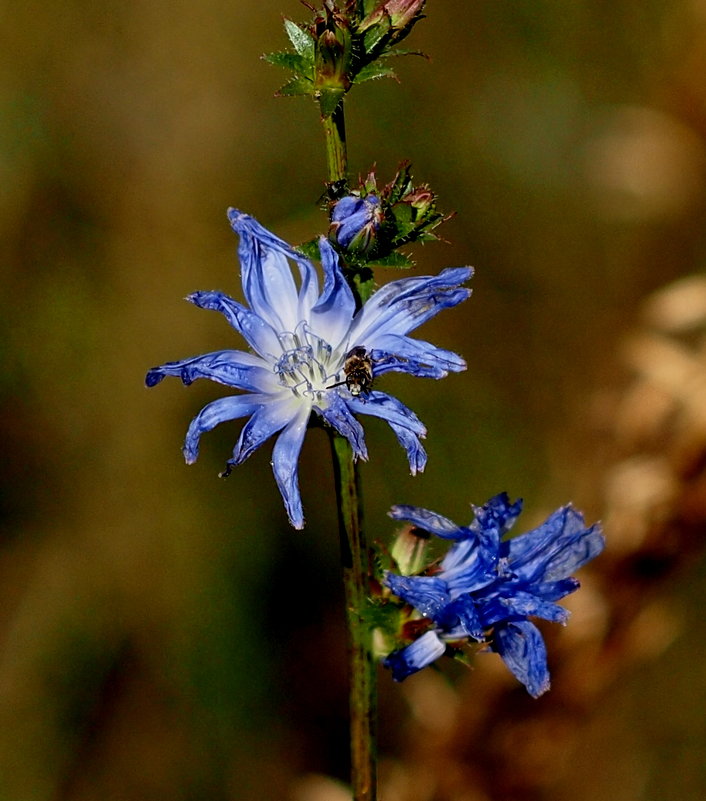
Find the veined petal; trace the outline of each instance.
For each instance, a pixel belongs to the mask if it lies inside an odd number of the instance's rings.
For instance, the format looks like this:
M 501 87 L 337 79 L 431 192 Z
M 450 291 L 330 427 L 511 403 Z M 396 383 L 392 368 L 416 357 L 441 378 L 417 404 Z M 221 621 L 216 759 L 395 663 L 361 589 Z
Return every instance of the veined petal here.
M 354 413 L 366 414 L 405 426 L 422 438 L 426 435 L 426 428 L 416 414 L 396 398 L 380 391 L 372 391 L 363 396 L 352 396 L 344 400 L 346 404 Z
M 541 599 L 532 593 L 512 588 L 503 588 L 499 593 L 492 593 L 492 587 L 488 598 L 478 598 L 481 619 L 484 627 L 488 628 L 502 621 L 509 621 L 537 617 L 553 622 L 566 623 L 570 615 L 568 610 L 554 603 Z
M 280 355 L 281 345 L 276 333 L 270 324 L 235 300 L 224 293 L 217 291 L 198 291 L 188 296 L 186 300 L 201 308 L 218 311 L 224 315 L 232 327 L 242 335 L 250 346 L 265 359 Z
M 469 561 L 481 559 L 488 566 L 488 570 L 495 572 L 499 559 L 500 547 L 500 537 L 498 529 L 491 528 L 485 529 L 475 529 L 471 527 L 459 527 L 458 541 L 450 549 L 442 561 L 441 565 L 444 570 L 451 573 L 464 567 Z
M 346 399 L 347 406 L 355 413 L 366 414 L 384 419 L 391 427 L 401 445 L 406 450 L 412 475 L 424 470 L 427 458 L 420 439 L 426 436 L 426 428 L 414 413 L 397 399 L 382 392 L 371 391 L 364 398 L 360 396 Z
M 301 312 L 307 312 L 313 305 L 318 294 L 318 281 L 314 267 L 305 257 L 266 229 L 250 216 L 232 208 L 227 211 L 232 228 L 240 235 L 239 256 L 241 264 L 243 288 L 247 300 L 253 311 L 280 331 L 292 331 L 303 317 Z M 298 266 L 301 278 L 301 289 L 297 290 L 288 259 L 293 260 Z
M 191 464 L 197 460 L 199 449 L 199 439 L 202 434 L 215 428 L 218 424 L 252 414 L 268 399 L 266 395 L 237 395 L 218 399 L 205 406 L 191 422 L 186 435 L 183 451 L 187 463 Z
M 371 353 L 371 358 L 374 364 L 374 376 L 377 377 L 388 372 L 403 372 L 411 374 L 416 377 L 440 379 L 446 377 L 447 371 L 440 368 L 419 362 L 413 362 L 393 354 L 375 348 Z
M 277 439 L 273 450 L 272 465 L 276 481 L 283 499 L 289 520 L 293 527 L 299 529 L 304 528 L 304 520 L 302 504 L 298 483 L 298 460 L 307 428 L 310 413 L 307 408 L 302 408 L 299 412 L 288 424 Z
M 324 408 L 314 406 L 315 410 L 337 431 L 348 440 L 353 449 L 354 457 L 366 460 L 368 457 L 363 428 L 353 415 L 346 404 L 337 392 L 328 392 L 329 404 Z
M 338 255 L 327 239 L 321 237 L 319 241 L 322 267 L 324 275 L 324 287 L 321 297 L 311 310 L 316 327 L 334 348 L 339 345 L 348 332 L 355 312 L 355 301 L 351 290 L 340 268 Z
M 472 292 L 468 289 L 458 289 L 460 285 L 472 276 L 472 268 L 446 268 L 438 276 L 412 277 L 391 282 L 375 292 L 355 318 L 351 332 L 351 340 L 368 348 L 374 347 L 377 338 L 387 334 L 406 334 L 437 314 L 442 309 L 454 306 L 468 298 Z
M 534 624 L 526 621 L 510 623 L 496 628 L 493 639 L 492 649 L 498 652 L 512 673 L 527 689 L 534 698 L 538 697 L 550 688 L 550 680 L 547 664 L 546 647 L 541 634 Z
M 441 538 L 453 540 L 467 537 L 454 522 L 443 516 L 427 509 L 406 505 L 394 505 L 388 513 L 393 519 L 407 521 L 416 527 L 433 534 Z
M 572 526 L 578 527 L 581 531 L 575 531 L 571 537 L 565 528 L 564 535 L 568 541 L 566 547 L 545 564 L 543 580 L 555 580 L 566 577 L 567 572 L 572 573 L 601 553 L 605 547 L 605 541 L 600 523 L 595 524 L 588 528 L 584 528 L 583 516 L 570 506 L 571 519 L 573 519 Z
M 297 323 L 298 296 L 292 274 L 286 258 L 280 252 L 271 250 L 264 245 L 248 231 L 242 231 L 238 250 L 242 273 L 243 290 L 250 306 L 257 315 L 269 323 L 278 331 L 292 331 Z
M 577 590 L 580 586 L 580 582 L 576 578 L 570 577 L 562 580 L 536 583 L 531 584 L 531 592 L 537 596 L 549 601 L 556 601 L 561 599 Z
M 269 397 L 267 402 L 261 405 L 242 429 L 239 439 L 234 449 L 232 458 L 227 461 L 234 466 L 242 463 L 259 447 L 268 439 L 287 425 L 295 418 L 299 416 L 299 407 L 293 401 L 291 397 L 286 396 L 281 400 L 273 400 Z
M 438 348 L 427 342 L 398 334 L 386 334 L 375 338 L 372 346 L 371 357 L 374 363 L 374 374 L 378 375 L 391 371 L 411 373 L 416 376 L 439 378 L 445 377 L 450 372 L 458 372 L 466 369 L 466 362 L 455 353 Z
M 481 537 L 474 537 L 456 543 L 449 551 L 441 562 L 442 574 L 448 588 L 451 597 L 455 599 L 462 594 L 476 591 L 485 587 L 496 579 L 497 549 L 493 542 Z
M 445 653 L 446 647 L 434 631 L 428 631 L 404 649 L 395 651 L 385 658 L 383 662 L 384 666 L 390 669 L 394 680 L 400 682 L 412 674 L 422 669 L 433 662 Z
M 401 446 L 405 449 L 407 456 L 410 469 L 410 473 L 413 477 L 418 473 L 423 472 L 426 466 L 427 460 L 427 454 L 419 438 L 415 432 L 409 428 L 391 421 L 387 420 L 388 424 L 397 438 Z
M 566 578 L 588 561 L 602 552 L 605 543 L 599 523 L 586 529 L 583 516 L 569 504 L 557 510 L 543 523 L 535 529 L 510 540 L 505 543 L 510 569 L 525 581 L 548 581 Z
M 507 493 L 503 492 L 490 499 L 480 507 L 472 506 L 475 518 L 469 528 L 475 531 L 494 529 L 501 535 L 505 534 L 513 525 L 522 510 L 523 504 L 522 499 L 518 499 L 512 504 Z
M 450 603 L 443 611 L 445 620 L 436 620 L 437 624 L 442 628 L 446 639 L 461 639 L 465 637 L 470 637 L 478 642 L 484 639 L 484 628 L 477 612 L 476 605 L 470 595 L 464 594 Z
M 169 362 L 149 370 L 145 382 L 148 387 L 155 386 L 167 376 L 174 376 L 180 378 L 186 386 L 200 378 L 206 378 L 228 386 L 253 392 L 271 391 L 273 385 L 272 372 L 259 358 L 241 351 L 222 350 L 174 362 Z
M 382 582 L 397 596 L 417 609 L 422 615 L 433 619 L 450 601 L 445 583 L 441 578 L 426 576 L 400 576 L 390 572 L 386 572 Z

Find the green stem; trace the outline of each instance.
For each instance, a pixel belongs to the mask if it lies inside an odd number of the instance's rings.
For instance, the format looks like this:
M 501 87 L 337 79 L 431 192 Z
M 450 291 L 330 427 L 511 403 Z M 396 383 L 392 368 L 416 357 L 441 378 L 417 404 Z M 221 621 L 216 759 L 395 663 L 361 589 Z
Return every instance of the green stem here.
M 328 179 L 330 183 L 341 181 L 347 181 L 348 172 L 345 123 L 343 105 L 342 100 L 330 116 L 322 116 L 322 122 L 324 129 L 327 157 Z
M 369 598 L 370 556 L 363 530 L 359 472 L 349 442 L 331 429 L 330 435 L 335 478 L 348 634 L 350 690 L 351 780 L 354 801 L 376 801 L 377 795 L 375 738 L 376 720 L 376 668 L 372 653 L 372 636 L 363 616 Z M 322 116 L 326 145 L 328 182 L 348 181 L 348 170 L 343 101 L 330 116 Z
M 331 441 L 336 489 L 346 608 L 349 638 L 348 645 L 350 686 L 351 781 L 354 801 L 375 801 L 377 796 L 375 736 L 376 722 L 376 668 L 372 653 L 371 632 L 363 617 L 369 595 L 370 557 L 363 532 L 359 474 L 353 459 L 351 446 L 343 436 L 331 430 Z

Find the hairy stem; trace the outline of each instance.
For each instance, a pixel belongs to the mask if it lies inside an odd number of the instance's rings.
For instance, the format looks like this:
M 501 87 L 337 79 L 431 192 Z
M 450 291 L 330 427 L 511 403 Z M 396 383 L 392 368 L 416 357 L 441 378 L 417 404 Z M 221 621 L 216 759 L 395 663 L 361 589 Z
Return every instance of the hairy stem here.
M 347 622 L 350 686 L 351 780 L 354 801 L 377 801 L 375 736 L 376 710 L 376 674 L 371 645 L 371 633 L 362 616 L 369 598 L 370 558 L 363 530 L 359 472 L 349 442 L 342 436 L 331 430 L 331 445 L 335 478 Z M 330 184 L 341 182 L 348 183 L 348 170 L 343 101 L 330 116 L 322 116 L 326 145 L 328 180 Z
M 328 177 L 329 184 L 341 181 L 347 182 L 348 171 L 345 124 L 343 105 L 342 100 L 331 115 L 322 117 L 326 146 Z
M 372 652 L 371 634 L 363 615 L 369 595 L 370 558 L 363 531 L 359 474 L 353 459 L 352 449 L 347 440 L 336 432 L 330 432 L 336 489 L 348 632 L 348 644 L 350 683 L 351 778 L 354 801 L 376 801 L 376 758 L 375 743 L 376 691 L 376 672 Z

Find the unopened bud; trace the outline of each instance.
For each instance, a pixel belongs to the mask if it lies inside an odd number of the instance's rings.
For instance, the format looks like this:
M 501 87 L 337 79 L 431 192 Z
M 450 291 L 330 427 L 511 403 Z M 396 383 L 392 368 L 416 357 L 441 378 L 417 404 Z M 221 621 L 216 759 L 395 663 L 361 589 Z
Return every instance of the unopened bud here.
M 392 28 L 399 31 L 404 29 L 418 18 L 422 11 L 426 0 L 383 0 L 368 16 L 360 25 L 360 30 L 366 30 L 387 20 Z
M 360 253 L 369 253 L 374 246 L 376 235 L 382 219 L 382 214 L 379 198 L 375 195 L 369 195 L 362 197 L 355 195 L 348 195 L 337 202 L 332 211 L 329 238 L 340 246 L 349 250 Z
M 396 536 L 393 542 L 390 553 L 397 564 L 401 575 L 412 575 L 421 571 L 426 565 L 426 557 L 429 534 L 413 526 L 406 526 Z

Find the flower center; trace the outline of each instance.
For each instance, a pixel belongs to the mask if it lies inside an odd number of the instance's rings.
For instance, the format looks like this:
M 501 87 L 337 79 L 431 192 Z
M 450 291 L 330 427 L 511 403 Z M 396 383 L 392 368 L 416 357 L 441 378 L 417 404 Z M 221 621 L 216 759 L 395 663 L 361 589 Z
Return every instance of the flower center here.
M 334 353 L 331 345 L 310 330 L 305 321 L 301 321 L 294 332 L 283 332 L 278 335 L 282 348 L 282 354 L 276 362 L 273 369 L 278 376 L 280 385 L 289 388 L 296 397 L 304 397 L 310 400 L 320 400 L 324 392 L 338 377 L 341 372 L 343 360 L 339 352 Z

